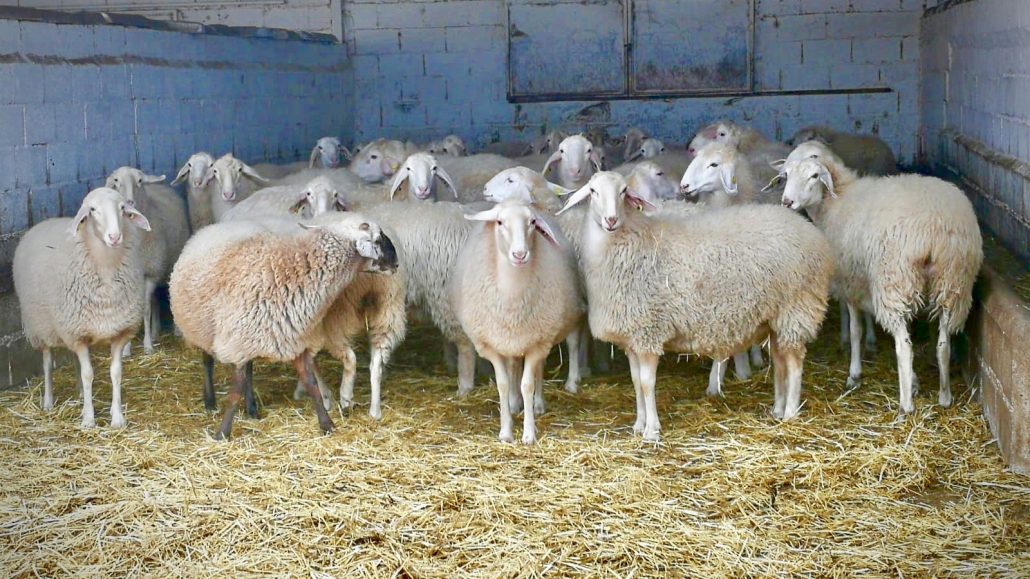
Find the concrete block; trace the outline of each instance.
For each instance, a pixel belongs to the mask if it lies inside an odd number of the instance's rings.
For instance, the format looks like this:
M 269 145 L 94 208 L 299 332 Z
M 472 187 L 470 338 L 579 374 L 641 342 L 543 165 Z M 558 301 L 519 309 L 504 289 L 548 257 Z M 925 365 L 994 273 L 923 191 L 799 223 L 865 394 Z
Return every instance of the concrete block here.
M 25 230 L 29 226 L 28 193 L 28 188 L 14 188 L 0 191 L 0 235 L 13 233 Z
M 15 154 L 15 146 L 0 146 L 0 191 L 12 188 L 16 185 L 17 179 L 17 174 Z
M 55 122 L 54 105 L 50 104 L 39 103 L 35 105 L 25 105 L 25 123 L 26 143 L 31 145 L 34 144 L 45 144 L 53 140 L 55 133 Z
M 41 48 L 49 46 L 48 52 L 70 59 L 80 59 L 93 56 L 95 52 L 94 39 L 94 30 L 102 27 L 96 26 L 66 25 L 57 25 L 55 35 L 45 39 Z M 22 38 L 24 42 L 28 38 Z M 56 43 L 53 39 L 59 39 Z
M 831 66 L 830 71 L 830 88 L 837 89 L 862 88 L 867 88 L 881 86 L 883 83 L 880 76 L 880 68 L 878 65 L 860 64 L 850 64 L 852 65 Z
M 60 216 L 60 197 L 58 188 L 54 186 L 45 186 L 43 187 L 34 187 L 30 192 L 30 219 L 32 224 L 38 223 L 46 219 Z
M 451 28 L 446 28 L 446 52 L 461 52 L 466 53 L 470 52 L 493 51 L 504 48 L 505 39 L 504 28 L 500 26 L 467 26 L 469 27 Z
M 422 28 L 420 29 L 411 29 L 401 31 L 401 52 L 405 53 L 422 54 L 428 52 L 442 52 L 446 50 L 445 28 Z
M 0 54 L 13 54 L 19 52 L 21 46 L 19 21 L 6 19 L 0 21 Z
M 762 15 L 795 15 L 800 13 L 802 0 L 757 0 L 756 9 L 756 13 Z
M 69 67 L 66 71 L 67 76 L 62 82 L 71 93 L 71 100 L 78 102 L 85 102 L 96 101 L 100 99 L 101 89 L 99 67 L 94 65 L 78 65 Z
M 401 31 L 396 29 L 378 29 L 376 30 L 358 30 L 354 31 L 355 48 L 355 54 L 374 55 L 397 53 L 401 51 Z
M 20 105 L 0 105 L 0 146 L 10 146 L 23 145 L 25 141 L 24 107 Z
M 829 67 L 814 65 L 805 65 L 801 66 L 785 66 L 780 69 L 781 88 L 784 90 L 813 90 L 822 89 L 829 86 Z
M 29 63 L 11 63 L 9 69 L 17 85 L 17 90 L 13 95 L 12 102 L 23 104 L 37 103 L 43 101 L 45 96 L 45 87 L 49 78 L 45 75 L 43 66 Z M 54 67 L 45 67 L 49 69 Z
M 848 12 L 850 8 L 851 0 L 805 0 L 800 3 L 800 13 L 804 14 L 835 13 Z
M 47 173 L 48 168 L 46 147 L 41 145 L 17 147 L 15 153 L 17 182 L 20 187 L 34 187 L 44 185 L 48 182 Z
M 57 103 L 53 105 L 55 121 L 55 130 L 54 139 L 57 142 L 68 143 L 75 143 L 82 142 L 85 138 L 85 120 L 84 105 L 80 103 Z
M 813 40 L 837 37 L 836 35 L 827 36 L 827 16 L 823 14 L 810 14 L 808 15 L 785 15 L 776 17 L 773 21 L 777 38 L 783 41 L 794 41 Z
M 802 43 L 802 59 L 805 64 L 827 65 L 838 66 L 851 62 L 851 40 L 825 39 L 827 40 L 810 40 Z
M 59 38 L 57 25 L 46 22 L 21 21 L 21 39 L 18 51 L 25 55 L 44 56 L 65 56 L 63 42 L 54 42 Z
M 373 7 L 376 12 L 376 26 L 384 28 L 403 29 L 410 29 L 435 25 L 425 19 L 427 5 L 415 3 L 397 3 L 395 4 L 383 4 Z M 361 13 L 365 6 L 355 5 L 352 13 L 355 18 L 355 28 L 362 28 L 358 25 L 361 20 L 367 20 L 367 15 Z
M 127 99 L 131 98 L 131 92 L 129 78 L 129 71 L 128 66 L 119 64 L 117 65 L 107 65 L 98 67 L 98 71 L 100 76 L 100 86 L 101 90 L 100 95 L 100 100 L 117 99 Z
M 880 13 L 864 13 L 830 14 L 826 16 L 827 22 L 827 34 L 829 38 L 867 38 L 871 36 L 880 37 L 901 37 L 915 35 L 919 33 L 920 12 L 882 12 Z
M 61 183 L 75 181 L 79 178 L 79 150 L 90 150 L 90 147 L 83 147 L 79 144 L 63 143 L 52 143 L 46 146 L 47 168 L 51 183 Z
M 854 62 L 860 64 L 873 64 L 892 63 L 901 60 L 901 42 L 896 39 L 888 38 L 857 39 L 852 41 L 852 54 Z
M 122 56 L 125 52 L 125 28 L 117 26 L 98 26 L 93 28 L 94 52 L 99 55 Z
M 74 216 L 81 204 L 88 191 L 87 185 L 76 183 L 63 184 L 58 187 L 61 201 L 62 216 Z

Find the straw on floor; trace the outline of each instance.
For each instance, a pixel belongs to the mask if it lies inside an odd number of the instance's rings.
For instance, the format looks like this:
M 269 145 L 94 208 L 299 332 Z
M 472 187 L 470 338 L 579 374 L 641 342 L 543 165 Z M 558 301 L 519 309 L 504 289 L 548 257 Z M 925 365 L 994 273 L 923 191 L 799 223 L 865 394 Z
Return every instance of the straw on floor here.
M 521 576 L 758 576 L 800 574 L 825 576 L 1030 575 L 1030 489 L 1025 478 L 1005 471 L 970 388 L 958 381 L 954 409 L 938 408 L 932 347 L 924 331 L 916 352 L 921 390 L 915 415 L 898 420 L 892 343 L 883 337 L 860 390 L 842 396 L 848 363 L 836 344 L 835 320 L 828 320 L 806 363 L 802 415 L 784 425 L 771 418 L 772 376 L 763 369 L 749 382 L 728 381 L 725 399 L 705 399 L 706 369 L 697 359 L 666 358 L 659 372 L 658 399 L 664 441 L 657 447 L 632 436 L 633 391 L 623 362 L 612 373 L 588 379 L 578 395 L 565 394 L 555 372 L 546 392 L 548 411 L 537 423 L 542 438 L 535 447 L 497 443 L 497 390 L 484 379 L 468 399 L 455 398 L 455 379 L 446 373 L 436 332 L 415 327 L 389 369 L 381 423 L 367 418 L 367 373 L 362 365 L 357 391 L 361 406 L 345 417 L 335 412 L 336 433 L 320 437 L 309 403 L 291 400 L 295 377 L 287 366 L 258 364 L 255 372 L 264 414 L 260 420 L 237 419 L 232 442 L 213 441 L 218 419 L 201 409 L 199 357 L 166 334 L 156 355 L 134 357 L 124 369 L 128 430 L 106 428 L 110 392 L 104 359 L 96 367 L 97 430 L 80 432 L 74 365 L 57 371 L 58 410 L 42 413 L 39 387 L 0 394 L 0 571 L 5 577 L 75 575 L 102 576 L 508 577 Z M 338 364 L 320 358 L 325 375 L 338 377 Z M 223 393 L 229 376 L 223 368 L 217 377 Z

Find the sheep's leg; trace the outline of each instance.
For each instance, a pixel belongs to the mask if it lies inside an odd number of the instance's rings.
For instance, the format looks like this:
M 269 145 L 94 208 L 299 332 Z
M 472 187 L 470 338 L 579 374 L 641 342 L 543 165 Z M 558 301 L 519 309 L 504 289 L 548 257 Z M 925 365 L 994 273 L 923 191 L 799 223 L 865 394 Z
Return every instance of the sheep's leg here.
M 342 375 L 339 393 L 339 404 L 342 409 L 348 409 L 353 406 L 354 396 L 354 389 L 356 377 L 356 355 L 353 349 L 348 346 L 343 352 L 340 358 L 342 365 Z
M 475 351 L 471 343 L 463 342 L 457 343 L 458 355 L 458 397 L 466 397 L 472 390 L 474 386 L 476 357 Z
M 504 357 L 494 352 L 488 352 L 485 357 L 494 365 L 495 379 L 499 396 L 500 418 L 501 425 L 498 439 L 502 442 L 506 442 L 510 443 L 514 442 L 512 427 L 512 415 L 509 403 L 509 390 L 510 386 L 508 373 L 509 363 Z
M 445 339 L 443 342 L 443 357 L 449 374 L 455 374 L 458 370 L 458 348 L 454 343 Z
M 230 440 L 233 420 L 239 402 L 243 396 L 243 391 L 245 387 L 246 377 L 246 365 L 237 365 L 234 370 L 230 388 L 227 398 L 227 403 L 219 431 L 215 436 L 216 440 Z
M 580 330 L 577 326 L 566 338 L 565 341 L 568 352 L 568 376 L 564 386 L 565 391 L 573 394 L 577 393 L 579 384 L 581 379 L 580 358 L 581 336 Z
M 525 402 L 523 399 L 521 389 L 517 387 L 513 387 L 509 389 L 509 406 L 513 415 L 522 412 Z M 521 357 L 512 357 L 507 359 L 509 364 L 508 374 L 511 382 L 522 376 L 523 366 Z
M 589 378 L 592 374 L 592 370 L 590 366 L 590 359 L 589 355 L 591 338 L 588 323 L 585 321 L 579 325 L 578 359 L 582 378 Z
M 656 375 L 660 357 L 656 354 L 638 354 L 641 389 L 645 401 L 646 421 L 643 437 L 646 442 L 658 442 L 660 438 L 660 432 L 661 428 L 656 406 Z
M 313 371 L 312 373 L 322 398 L 323 404 L 327 411 L 331 409 L 334 402 L 332 392 L 328 387 L 325 382 L 315 359 L 315 355 L 312 353 L 312 361 Z
M 950 337 L 949 328 L 950 316 L 949 312 L 945 310 L 941 314 L 939 321 L 939 334 L 937 344 L 937 357 L 939 373 L 939 404 L 943 407 L 950 407 L 953 401 L 950 385 Z
M 726 360 L 713 359 L 713 362 L 709 377 L 709 385 L 706 391 L 706 395 L 710 397 L 719 397 L 723 396 L 722 385 L 727 365 Z
M 899 324 L 894 334 L 899 380 L 899 397 L 901 413 L 906 414 L 914 411 L 913 394 L 912 389 L 913 369 L 912 365 L 913 359 L 911 340 L 907 328 L 904 324 Z
M 154 296 L 157 284 L 156 281 L 149 279 L 144 279 L 144 314 L 143 318 L 144 324 L 144 351 L 145 355 L 153 354 L 154 350 L 153 340 L 155 328 L 153 326 Z
M 746 349 L 733 354 L 734 368 L 736 375 L 739 380 L 749 380 L 751 376 L 751 369 Z
M 312 399 L 316 416 L 318 419 L 320 430 L 324 435 L 329 434 L 333 431 L 334 427 L 333 423 L 326 410 L 324 402 L 315 377 L 315 367 L 313 357 L 309 351 L 305 351 L 293 361 L 294 366 L 298 374 L 304 379 L 307 389 L 309 395 Z
M 53 362 L 52 353 L 50 348 L 44 348 L 42 353 L 43 357 L 44 383 L 44 392 L 42 404 L 43 411 L 51 411 L 54 405 L 53 384 L 52 378 Z
M 875 328 L 875 320 L 873 315 L 868 312 L 863 312 L 863 317 L 865 324 L 865 347 L 868 352 L 874 353 L 878 350 Z
M 369 414 L 373 419 L 378 420 L 382 418 L 381 401 L 381 393 L 382 381 L 385 367 L 389 360 L 391 353 L 391 349 L 373 345 L 371 354 L 370 369 L 371 395 Z
M 123 358 L 127 358 L 131 357 L 131 351 L 132 341 L 130 340 L 125 343 L 125 344 L 123 348 Z
M 244 390 L 246 411 L 248 416 L 255 419 L 259 418 L 258 412 L 258 408 L 254 392 L 253 377 L 253 361 L 249 361 L 245 367 L 245 379 Z
M 859 387 L 861 383 L 862 365 L 862 361 L 861 357 L 862 351 L 862 313 L 857 306 L 847 303 L 847 309 L 849 313 L 850 339 L 850 361 L 849 374 L 846 384 L 847 389 L 851 390 Z
M 756 368 L 760 368 L 765 365 L 765 361 L 762 352 L 762 347 L 758 344 L 753 344 L 750 349 L 750 357 L 751 365 Z
M 81 416 L 81 428 L 91 428 L 95 427 L 95 422 L 92 389 L 94 374 L 93 368 L 90 360 L 89 347 L 80 343 L 74 350 L 78 358 L 80 367 L 80 373 L 83 389 L 82 401 L 83 405 Z
M 126 421 L 124 417 L 122 405 L 121 384 L 123 371 L 122 356 L 123 343 L 116 341 L 111 344 L 111 356 L 110 373 L 112 384 L 112 397 L 110 413 L 111 415 L 111 428 L 120 429 L 126 427 Z
M 802 381 L 803 365 L 805 354 L 804 349 L 799 350 L 793 350 L 786 352 L 784 356 L 786 363 L 786 397 L 782 420 L 786 421 L 792 419 L 799 413 L 800 407 L 800 397 Z
M 772 359 L 774 379 L 774 395 L 773 416 L 778 419 L 782 419 L 784 415 L 787 400 L 788 376 L 786 357 L 775 336 L 770 336 L 770 350 Z
M 538 351 L 527 352 L 524 360 L 521 384 L 521 393 L 524 401 L 535 400 L 538 393 L 537 384 L 538 369 L 542 370 L 542 366 L 546 357 L 546 349 L 542 354 Z M 526 403 L 524 411 L 524 430 L 522 440 L 523 444 L 533 444 L 537 441 L 535 422 L 536 404 Z
M 216 404 L 213 375 L 214 369 L 214 359 L 210 354 L 202 353 L 203 369 L 203 396 L 205 409 L 212 412 L 217 409 Z
M 534 411 L 537 416 L 546 413 L 546 409 L 543 395 L 544 391 L 544 382 L 543 377 L 544 367 L 548 352 L 543 353 L 543 360 L 537 366 L 535 374 L 536 387 L 534 401 Z
M 842 348 L 846 345 L 850 343 L 850 318 L 849 307 L 846 301 L 843 300 L 839 301 L 840 319 L 841 321 L 839 342 Z
M 641 387 L 639 359 L 633 351 L 627 350 L 627 356 L 630 365 L 631 379 L 633 383 L 635 392 L 636 414 L 636 419 L 633 428 L 634 435 L 643 435 L 646 424 L 646 407 Z
M 603 373 L 608 373 L 610 370 L 610 366 L 609 355 L 610 349 L 606 343 L 591 338 L 597 371 Z

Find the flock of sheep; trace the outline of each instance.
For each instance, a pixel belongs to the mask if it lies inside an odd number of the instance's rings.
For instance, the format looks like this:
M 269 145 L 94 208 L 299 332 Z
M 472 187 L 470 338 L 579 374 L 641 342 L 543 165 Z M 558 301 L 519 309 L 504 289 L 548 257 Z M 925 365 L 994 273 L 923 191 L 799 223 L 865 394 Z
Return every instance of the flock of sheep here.
M 654 396 L 658 361 L 664 352 L 696 353 L 714 360 L 707 393 L 718 396 L 729 357 L 742 378 L 764 362 L 762 346 L 768 346 L 774 376 L 773 416 L 786 421 L 799 413 L 805 347 L 817 336 L 831 293 L 845 309 L 841 340 L 850 342 L 849 388 L 860 384 L 864 324 L 867 346 L 875 346 L 873 319 L 893 337 L 897 351 L 901 412 L 912 412 L 914 380 L 908 322 L 925 311 L 938 320 L 939 404 L 950 405 L 949 338 L 962 328 L 971 305 L 971 289 L 982 260 L 982 242 L 973 208 L 960 190 L 943 180 L 914 174 L 899 175 L 891 149 L 878 138 L 810 128 L 795 135 L 792 148 L 730 121 L 704 126 L 685 148 L 669 147 L 633 128 L 622 139 L 552 132 L 533 144 L 500 143 L 472 156 L 456 135 L 424 146 L 378 138 L 351 153 L 332 137 L 320 138 L 306 164 L 250 166 L 230 155 L 193 154 L 170 185 L 186 184 L 186 204 L 173 188 L 135 168 L 122 167 L 85 197 L 76 217 L 45 220 L 24 234 L 14 256 L 14 275 L 27 337 L 44 357 L 44 410 L 53 408 L 52 347 L 67 347 L 79 357 L 83 427 L 93 427 L 91 345 L 110 343 L 112 384 L 111 427 L 124 427 L 120 390 L 123 357 L 143 320 L 143 350 L 152 353 L 158 318 L 153 295 L 158 284 L 167 282 L 177 332 L 204 353 L 204 406 L 215 411 L 214 361 L 235 366 L 219 437 L 228 439 L 238 403 L 257 416 L 251 370 L 254 359 L 291 362 L 299 375 L 295 397 L 311 397 L 323 433 L 334 428 L 328 412 L 334 400 L 313 359 L 323 349 L 343 363 L 338 404 L 353 406 L 356 363 L 353 341 L 367 334 L 370 344 L 371 417 L 380 418 L 383 374 L 392 352 L 404 339 L 409 308 L 419 312 L 439 329 L 456 359 L 459 395 L 472 390 L 477 354 L 492 364 L 500 402 L 500 440 L 514 442 L 512 414 L 524 412 L 523 443 L 536 442 L 535 415 L 544 411 L 542 370 L 550 349 L 564 340 L 568 350 L 566 390 L 575 392 L 597 339 L 618 346 L 627 354 L 636 395 L 635 433 L 656 442 L 661 428 Z

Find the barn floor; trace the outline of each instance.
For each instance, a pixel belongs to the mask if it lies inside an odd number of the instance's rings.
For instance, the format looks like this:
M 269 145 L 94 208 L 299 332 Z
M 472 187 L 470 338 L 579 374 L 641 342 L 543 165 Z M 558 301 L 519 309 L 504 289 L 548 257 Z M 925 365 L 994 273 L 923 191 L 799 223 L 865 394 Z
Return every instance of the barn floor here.
M 97 430 L 80 432 L 73 366 L 56 372 L 59 409 L 46 415 L 39 408 L 41 387 L 0 394 L 0 451 L 4 466 L 0 480 L 0 568 L 2 575 L 183 576 L 570 576 L 890 575 L 1030 575 L 1030 491 L 1025 478 L 1006 472 L 970 390 L 958 379 L 954 409 L 936 406 L 936 372 L 925 326 L 917 337 L 917 369 L 922 387 L 914 416 L 897 420 L 892 346 L 883 337 L 862 389 L 841 398 L 847 364 L 836 344 L 837 320 L 830 318 L 807 360 L 801 419 L 782 425 L 770 418 L 771 377 L 763 370 L 751 382 L 729 382 L 724 401 L 704 398 L 707 372 L 697 360 L 666 359 L 658 375 L 663 441 L 657 448 L 631 435 L 633 391 L 623 364 L 615 373 L 587 380 L 579 395 L 565 394 L 556 380 L 547 389 L 548 413 L 537 422 L 542 440 L 533 448 L 498 443 L 496 389 L 484 383 L 466 400 L 454 398 L 455 380 L 446 375 L 435 332 L 415 327 L 395 358 L 384 391 L 384 419 L 377 424 L 367 417 L 367 372 L 358 376 L 359 411 L 336 419 L 337 432 L 320 438 L 309 403 L 292 401 L 293 377 L 286 367 L 259 365 L 255 374 L 264 412 L 261 421 L 238 419 L 231 444 L 211 440 L 218 421 L 201 410 L 199 357 L 165 334 L 157 355 L 133 357 L 124 370 L 128 429 L 117 433 L 107 428 L 110 393 L 105 360 L 97 364 Z M 217 376 L 224 391 L 229 374 Z

